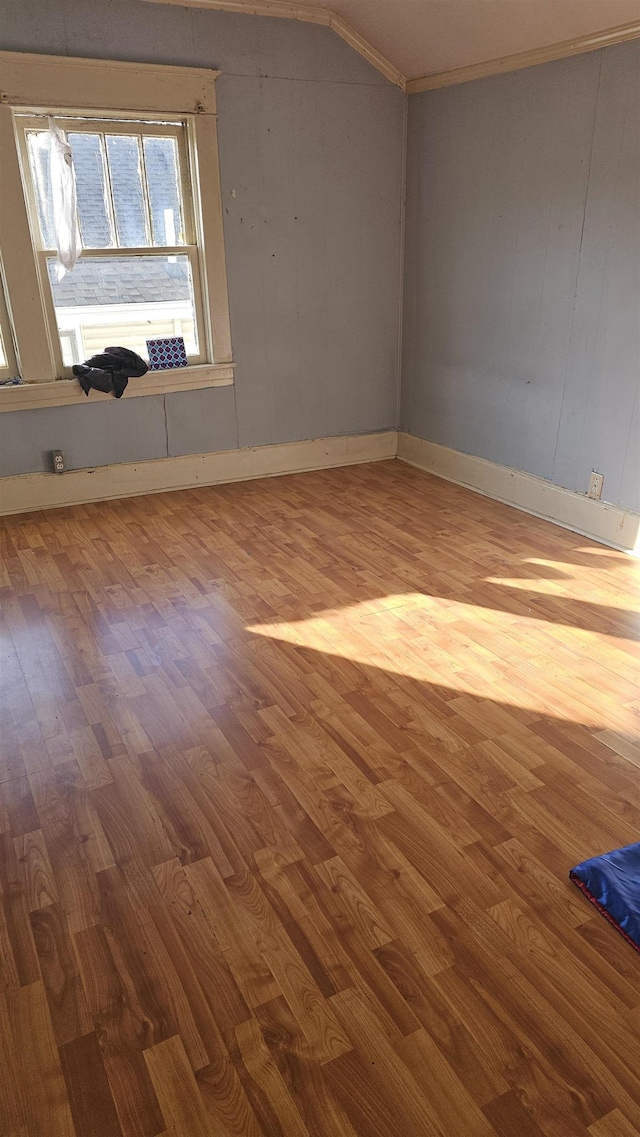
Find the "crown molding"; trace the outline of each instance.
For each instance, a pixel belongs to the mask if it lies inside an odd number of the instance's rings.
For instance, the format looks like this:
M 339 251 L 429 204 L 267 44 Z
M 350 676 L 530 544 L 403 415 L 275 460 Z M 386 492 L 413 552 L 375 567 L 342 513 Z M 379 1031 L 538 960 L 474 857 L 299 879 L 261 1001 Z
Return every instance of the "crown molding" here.
M 409 79 L 359 33 L 329 8 L 296 4 L 287 0 L 146 0 L 146 2 L 169 4 L 276 18 L 288 18 L 329 27 L 390 81 L 409 94 L 413 94 L 513 71 L 640 38 L 640 22 L 636 21 L 515 54 L 417 78 Z
M 637 21 L 587 35 L 503 57 L 406 81 L 406 93 L 414 94 L 504 73 L 596 50 L 630 40 L 640 38 L 640 22 Z
M 304 6 L 282 0 L 220 0 L 146 0 L 151 3 L 177 4 L 183 7 L 193 7 L 269 17 L 294 19 L 304 22 L 309 22 L 329 27 L 390 81 L 405 91 L 407 87 L 406 79 L 401 72 L 363 37 L 340 17 L 327 8 Z

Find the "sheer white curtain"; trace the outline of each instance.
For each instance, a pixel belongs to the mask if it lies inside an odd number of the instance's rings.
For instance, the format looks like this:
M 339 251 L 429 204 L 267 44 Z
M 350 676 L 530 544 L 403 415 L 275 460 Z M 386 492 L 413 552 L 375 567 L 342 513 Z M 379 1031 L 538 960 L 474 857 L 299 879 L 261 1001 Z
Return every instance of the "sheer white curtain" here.
M 81 241 L 78 220 L 75 174 L 71 147 L 52 118 L 49 118 L 50 175 L 51 187 L 52 222 L 58 257 L 57 278 L 61 279 L 67 271 L 71 271 L 75 265 L 81 252 Z

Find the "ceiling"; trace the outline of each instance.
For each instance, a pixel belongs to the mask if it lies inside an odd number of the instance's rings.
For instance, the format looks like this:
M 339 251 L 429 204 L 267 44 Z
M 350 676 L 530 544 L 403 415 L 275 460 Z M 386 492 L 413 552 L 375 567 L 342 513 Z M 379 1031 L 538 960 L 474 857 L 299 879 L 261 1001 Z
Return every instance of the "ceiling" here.
M 640 0 L 326 0 L 316 3 L 312 0 L 296 0 L 296 8 L 330 8 L 393 64 L 409 79 L 426 76 L 502 57 L 586 35 L 640 19 Z

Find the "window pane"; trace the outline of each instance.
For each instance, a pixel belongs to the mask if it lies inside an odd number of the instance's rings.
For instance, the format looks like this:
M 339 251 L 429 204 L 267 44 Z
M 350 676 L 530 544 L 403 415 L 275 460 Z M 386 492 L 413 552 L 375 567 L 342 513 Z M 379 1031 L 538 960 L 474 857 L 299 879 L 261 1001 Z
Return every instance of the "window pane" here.
M 143 142 L 153 233 L 153 242 L 155 246 L 184 244 L 185 240 L 179 171 L 178 149 L 176 139 L 169 137 L 144 137 Z
M 128 136 L 106 135 L 106 140 L 112 191 L 119 247 L 142 247 L 150 244 L 147 229 L 146 213 L 141 171 L 139 140 L 137 136 Z
M 95 258 L 83 257 L 61 281 L 56 280 L 54 257 L 47 262 L 65 365 L 81 362 L 108 346 L 125 346 L 148 359 L 146 339 L 179 335 L 184 336 L 187 355 L 194 355 L 198 352 L 191 270 L 188 256 L 132 256 Z
M 108 210 L 102 144 L 102 139 L 98 133 L 90 133 L 70 132 L 68 136 L 72 149 L 76 179 L 78 210 L 82 243 L 84 247 L 107 248 L 114 244 Z
M 0 377 L 4 383 L 8 379 L 13 379 L 17 374 L 16 361 L 13 352 L 13 346 L 8 313 L 2 288 L 2 282 L 0 278 Z
M 47 131 L 30 131 L 27 135 L 28 149 L 42 243 L 44 248 L 54 248 L 55 244 L 51 220 L 52 212 L 49 168 L 50 164 L 49 136 Z

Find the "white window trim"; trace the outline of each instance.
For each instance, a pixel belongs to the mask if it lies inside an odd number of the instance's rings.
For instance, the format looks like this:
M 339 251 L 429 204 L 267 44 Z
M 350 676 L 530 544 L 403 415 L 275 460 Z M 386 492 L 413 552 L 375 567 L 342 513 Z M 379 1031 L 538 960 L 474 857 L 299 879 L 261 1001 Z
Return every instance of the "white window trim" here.
M 1 260 L 0 256 L 0 330 L 2 337 L 2 345 L 4 352 L 5 364 L 0 363 L 0 378 L 2 382 L 13 379 L 18 373 L 17 362 L 15 354 L 11 324 L 5 298 L 6 288 L 4 283 Z
M 75 380 L 58 379 L 56 363 L 57 345 L 52 344 L 24 192 L 13 108 L 81 113 L 101 112 L 135 116 L 142 112 L 187 117 L 194 199 L 206 338 L 215 348 L 215 361 L 165 372 L 154 372 L 129 383 L 124 398 L 233 383 L 233 362 L 230 329 L 217 140 L 215 80 L 220 73 L 213 70 L 0 52 L 0 239 L 6 287 L 6 301 L 11 317 L 18 366 L 25 383 L 14 387 L 0 387 L 0 411 L 69 404 L 88 401 Z
M 209 325 L 205 318 L 203 301 L 204 281 L 204 254 L 198 230 L 199 203 L 194 192 L 193 155 L 196 147 L 191 119 L 183 119 L 180 125 L 155 122 L 157 116 L 144 111 L 145 125 L 127 115 L 110 118 L 111 129 L 98 117 L 106 112 L 92 112 L 80 117 L 62 116 L 57 124 L 62 131 L 91 130 L 91 123 L 98 122 L 98 129 L 106 127 L 107 133 L 157 135 L 174 138 L 178 146 L 185 242 L 178 246 L 161 246 L 154 244 L 138 248 L 122 246 L 116 247 L 83 248 L 82 255 L 92 260 L 102 256 L 110 260 L 120 257 L 176 255 L 187 259 L 191 272 L 193 309 L 198 341 L 198 353 L 189 354 L 189 366 L 209 363 L 213 353 Z M 15 126 L 20 158 L 25 184 L 25 193 L 42 293 L 46 299 L 46 314 L 54 356 L 54 372 L 58 378 L 73 378 L 72 369 L 64 364 L 54 300 L 49 284 L 47 266 L 54 248 L 45 249 L 39 219 L 27 142 L 29 131 L 47 129 L 42 119 L 18 111 Z

